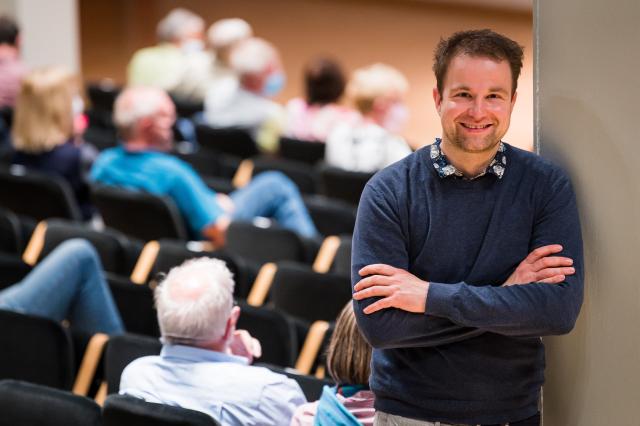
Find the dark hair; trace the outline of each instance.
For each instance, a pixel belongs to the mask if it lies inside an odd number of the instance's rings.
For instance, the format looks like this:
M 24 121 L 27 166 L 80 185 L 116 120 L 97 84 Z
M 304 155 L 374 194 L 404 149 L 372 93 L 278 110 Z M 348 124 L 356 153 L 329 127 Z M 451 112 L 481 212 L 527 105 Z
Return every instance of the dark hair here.
M 15 46 L 17 36 L 19 32 L 19 29 L 15 21 L 11 18 L 3 14 L 0 18 L 0 44 L 7 44 Z
M 308 63 L 304 70 L 307 101 L 310 104 L 318 104 L 322 105 L 338 101 L 343 94 L 346 82 L 344 74 L 339 64 L 334 60 L 327 58 L 317 58 Z
M 500 34 L 488 29 L 456 32 L 447 39 L 441 39 L 435 50 L 433 69 L 436 77 L 438 92 L 442 94 L 445 77 L 451 60 L 456 56 L 465 54 L 474 57 L 486 57 L 498 61 L 507 60 L 511 69 L 512 83 L 512 94 L 516 92 L 518 78 L 521 71 L 523 60 L 523 48 L 516 42 Z

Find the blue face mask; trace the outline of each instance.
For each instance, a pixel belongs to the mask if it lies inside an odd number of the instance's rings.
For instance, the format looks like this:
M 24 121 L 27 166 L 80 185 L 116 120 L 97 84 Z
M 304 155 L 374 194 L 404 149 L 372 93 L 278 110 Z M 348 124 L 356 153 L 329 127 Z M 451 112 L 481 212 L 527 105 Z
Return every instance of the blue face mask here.
M 262 89 L 262 94 L 267 97 L 274 97 L 284 88 L 286 79 L 284 73 L 280 72 L 274 72 L 267 77 Z

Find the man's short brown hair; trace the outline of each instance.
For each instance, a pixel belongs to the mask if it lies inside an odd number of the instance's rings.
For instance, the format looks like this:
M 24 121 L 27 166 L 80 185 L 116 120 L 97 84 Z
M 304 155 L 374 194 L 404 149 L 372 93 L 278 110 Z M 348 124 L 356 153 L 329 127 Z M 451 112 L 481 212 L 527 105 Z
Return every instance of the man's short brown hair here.
M 456 32 L 447 39 L 441 39 L 435 50 L 433 69 L 436 77 L 438 93 L 442 95 L 445 77 L 451 60 L 457 55 L 467 55 L 473 57 L 485 57 L 499 62 L 504 60 L 508 61 L 511 70 L 512 82 L 512 96 L 515 92 L 517 87 L 517 81 L 521 71 L 523 60 L 523 48 L 516 42 L 505 36 L 488 29 Z

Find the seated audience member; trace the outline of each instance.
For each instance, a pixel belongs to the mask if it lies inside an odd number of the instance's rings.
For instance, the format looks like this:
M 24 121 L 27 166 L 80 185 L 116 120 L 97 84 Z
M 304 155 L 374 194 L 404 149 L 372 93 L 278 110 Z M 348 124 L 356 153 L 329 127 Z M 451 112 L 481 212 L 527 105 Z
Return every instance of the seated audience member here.
M 231 127 L 245 128 L 249 130 L 261 149 L 265 151 L 275 151 L 284 123 L 284 110 L 280 105 L 269 99 L 281 91 L 285 83 L 285 78 L 278 52 L 273 45 L 260 38 L 249 38 L 237 44 L 232 48 L 229 61 L 232 70 L 237 76 L 238 80 L 234 84 L 215 85 L 210 88 L 205 100 L 204 121 L 211 126 L 220 128 Z
M 115 101 L 114 121 L 124 140 L 123 146 L 103 151 L 95 163 L 91 173 L 92 179 L 103 184 L 143 190 L 158 195 L 165 195 L 173 199 L 194 237 L 203 236 L 210 239 L 216 246 L 224 246 L 226 230 L 231 220 L 249 221 L 258 216 L 273 218 L 282 226 L 297 232 L 302 236 L 314 238 L 318 233 L 305 207 L 295 184 L 280 172 L 266 172 L 257 176 L 246 186 L 233 192 L 228 196 L 211 191 L 189 165 L 177 158 L 166 153 L 172 147 L 172 126 L 175 119 L 175 108 L 170 98 L 159 89 L 139 87 L 124 90 Z
M 203 90 L 201 86 L 206 83 L 211 63 L 210 57 L 204 50 L 204 35 L 205 23 L 201 17 L 184 8 L 175 8 L 157 24 L 158 45 L 138 50 L 133 56 L 128 66 L 127 73 L 127 85 L 137 85 L 157 87 L 185 99 L 200 98 Z
M 7 16 L 0 16 L 0 107 L 13 107 L 20 88 L 20 82 L 27 71 L 26 67 L 21 60 L 19 54 L 19 29 L 15 21 Z
M 93 246 L 84 240 L 76 239 L 63 242 L 34 268 L 22 281 L 0 291 L 0 309 L 49 318 L 56 321 L 68 320 L 73 328 L 91 334 L 99 332 L 110 334 L 119 334 L 125 331 L 120 316 L 109 289 L 103 277 L 102 266 Z
M 291 422 L 291 426 L 305 426 L 318 425 L 323 426 L 338 425 L 373 425 L 375 412 L 374 407 L 374 394 L 369 389 L 368 381 L 370 373 L 371 347 L 363 338 L 357 326 L 352 301 L 349 301 L 338 317 L 333 335 L 330 342 L 327 354 L 327 369 L 333 380 L 338 384 L 334 387 L 325 386 L 320 400 L 300 406 L 296 411 Z
M 320 57 L 310 62 L 305 68 L 304 74 L 306 99 L 296 98 L 289 101 L 286 106 L 287 117 L 285 135 L 294 138 L 304 140 L 325 142 L 329 134 L 338 123 L 353 123 L 358 120 L 359 114 L 353 110 L 338 104 L 343 94 L 345 86 L 345 77 L 340 65 L 332 59 Z
M 15 108 L 12 138 L 14 150 L 13 163 L 45 173 L 55 174 L 63 178 L 70 184 L 85 220 L 90 220 L 93 210 L 90 200 L 90 193 L 86 178 L 92 163 L 98 152 L 90 145 L 84 143 L 81 136 L 86 127 L 86 120 L 83 114 L 84 104 L 81 96 L 77 77 L 62 67 L 47 67 L 32 71 L 24 78 Z
M 230 67 L 229 60 L 230 51 L 235 44 L 252 36 L 252 29 L 246 21 L 237 18 L 217 20 L 209 29 L 206 37 L 208 49 L 204 50 L 184 51 L 182 76 L 174 86 L 168 89 L 176 98 L 193 102 L 203 102 L 209 90 L 220 91 L 226 86 L 237 87 L 237 76 Z M 189 42 L 191 46 L 195 42 Z
M 248 365 L 261 351 L 259 343 L 245 331 L 235 330 L 241 309 L 233 304 L 233 277 L 223 261 L 216 259 L 200 258 L 188 261 L 170 271 L 166 278 L 156 289 L 155 296 L 163 347 L 160 355 L 139 358 L 126 367 L 121 378 L 120 393 L 144 399 L 149 402 L 162 403 L 200 411 L 210 415 L 223 425 L 279 425 L 288 423 L 296 407 L 307 402 L 297 382 L 262 367 Z
M 371 172 L 381 169 L 407 156 L 412 151 L 404 139 L 397 135 L 403 126 L 408 114 L 403 99 L 408 87 L 407 79 L 398 70 L 383 64 L 376 64 L 355 71 L 347 87 L 347 93 L 363 117 L 356 125 L 344 124 L 337 126 L 327 139 L 325 160 L 331 165 L 352 171 Z
M 233 84 L 237 84 L 237 78 L 236 73 L 231 69 L 230 58 L 231 51 L 235 45 L 242 41 L 252 37 L 253 33 L 251 26 L 244 20 L 237 18 L 220 19 L 212 24 L 207 32 L 207 37 L 208 43 L 214 57 L 211 73 L 211 83 L 214 87 L 218 84 L 231 84 L 226 80 L 230 80 Z

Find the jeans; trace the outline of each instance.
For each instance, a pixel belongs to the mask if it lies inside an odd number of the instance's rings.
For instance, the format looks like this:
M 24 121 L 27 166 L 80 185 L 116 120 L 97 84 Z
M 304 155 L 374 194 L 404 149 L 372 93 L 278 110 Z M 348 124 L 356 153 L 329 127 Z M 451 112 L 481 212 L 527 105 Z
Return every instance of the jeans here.
M 119 334 L 124 332 L 124 327 L 118 311 L 102 273 L 100 261 L 92 245 L 84 240 L 74 239 L 65 242 L 60 245 L 31 271 L 22 281 L 0 291 L 0 309 L 49 318 L 56 321 L 69 320 L 74 328 L 92 334 L 98 332 L 110 334 Z
M 229 194 L 235 205 L 235 210 L 232 216 L 232 220 L 251 221 L 256 215 L 275 219 L 282 227 L 292 230 L 305 237 L 314 238 L 320 236 L 304 204 L 301 196 L 295 184 L 281 172 L 271 171 L 261 173 L 253 178 L 248 185 Z

